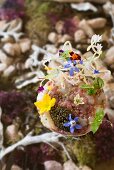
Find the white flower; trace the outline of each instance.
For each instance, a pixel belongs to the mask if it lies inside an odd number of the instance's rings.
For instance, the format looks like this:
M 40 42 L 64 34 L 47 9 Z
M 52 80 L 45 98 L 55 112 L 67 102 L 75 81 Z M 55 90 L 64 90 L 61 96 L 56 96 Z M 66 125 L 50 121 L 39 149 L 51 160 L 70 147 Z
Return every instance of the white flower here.
M 101 41 L 102 37 L 103 36 L 97 35 L 96 34 L 92 36 L 91 41 L 91 45 L 94 44 L 95 44 Z
M 81 96 L 78 94 L 74 97 L 74 104 L 79 105 L 80 104 L 84 104 L 83 97 L 79 97 Z
M 102 38 L 102 36 L 98 35 L 96 35 L 96 34 L 92 36 L 91 41 L 91 45 L 87 48 L 87 52 L 88 51 L 92 49 L 94 53 L 94 57 L 99 57 L 102 53 L 102 44 L 101 46 L 100 42 Z

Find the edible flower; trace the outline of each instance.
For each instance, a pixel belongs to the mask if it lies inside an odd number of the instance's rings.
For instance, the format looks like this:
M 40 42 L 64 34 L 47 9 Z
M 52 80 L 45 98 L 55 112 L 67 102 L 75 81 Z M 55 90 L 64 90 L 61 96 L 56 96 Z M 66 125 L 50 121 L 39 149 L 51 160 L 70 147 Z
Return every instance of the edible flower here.
M 83 97 L 79 97 L 81 96 L 78 94 L 74 97 L 74 104 L 77 105 L 84 104 Z
M 51 110 L 51 106 L 52 108 L 55 104 L 56 100 L 55 98 L 50 99 L 52 98 L 47 94 L 44 94 L 44 95 L 41 101 L 38 101 L 34 103 L 35 105 L 39 110 L 39 114 L 42 114 Z
M 99 74 L 100 72 L 100 71 L 95 69 L 94 72 L 94 74 Z
M 74 72 L 79 72 L 79 70 L 76 66 L 76 61 L 75 60 L 73 61 L 69 60 L 68 59 L 67 64 L 64 65 L 64 68 L 69 68 L 70 69 L 69 72 L 70 76 L 73 76 L 74 74 Z
M 67 122 L 63 124 L 65 128 L 66 127 L 70 127 L 70 132 L 73 133 L 74 133 L 74 130 L 77 129 L 78 130 L 82 128 L 82 126 L 76 123 L 79 121 L 79 117 L 75 117 L 73 120 L 70 113 L 69 115 L 69 122 Z
M 44 89 L 44 87 L 42 86 L 40 86 L 37 91 L 39 93 L 43 91 Z

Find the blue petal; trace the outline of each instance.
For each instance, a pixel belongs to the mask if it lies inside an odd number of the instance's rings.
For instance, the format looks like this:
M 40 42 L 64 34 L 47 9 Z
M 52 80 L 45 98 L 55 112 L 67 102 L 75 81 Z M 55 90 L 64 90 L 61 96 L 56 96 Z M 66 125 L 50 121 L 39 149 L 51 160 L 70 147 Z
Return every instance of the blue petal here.
M 79 118 L 80 117 L 76 117 L 74 118 L 75 122 L 78 122 Z
M 69 114 L 69 121 L 72 121 L 73 120 L 71 116 L 71 114 Z
M 72 67 L 69 72 L 70 76 L 73 76 L 74 74 L 74 69 Z
M 94 70 L 94 74 L 99 74 L 100 73 L 99 70 Z
M 70 122 L 67 122 L 63 124 L 63 126 L 68 127 L 70 126 Z
M 77 63 L 74 59 L 73 63 L 76 65 Z
M 69 58 L 68 60 L 68 63 L 71 64 L 72 64 L 72 62 Z
M 80 125 L 76 124 L 75 127 L 77 129 L 81 129 L 83 127 Z
M 73 69 L 77 72 L 79 72 L 79 69 L 76 67 Z
M 66 64 L 65 66 L 64 64 L 64 68 L 70 68 L 71 67 L 70 64 Z
M 70 132 L 73 133 L 74 133 L 75 127 L 73 126 L 70 127 Z
M 83 60 L 80 60 L 80 64 L 83 64 Z

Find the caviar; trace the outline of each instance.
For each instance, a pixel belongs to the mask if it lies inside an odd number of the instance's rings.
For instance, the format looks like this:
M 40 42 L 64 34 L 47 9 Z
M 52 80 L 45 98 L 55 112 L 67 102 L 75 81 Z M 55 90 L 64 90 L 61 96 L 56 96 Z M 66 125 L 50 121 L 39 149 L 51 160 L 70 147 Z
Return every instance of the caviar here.
M 66 122 L 68 122 L 68 117 L 70 112 L 71 113 L 69 110 L 64 108 L 64 107 L 55 106 L 53 107 L 52 108 L 50 112 L 51 117 L 54 122 L 55 126 L 59 127 L 58 128 L 62 130 L 67 131 L 69 132 L 69 128 L 68 127 L 64 127 L 63 124 Z

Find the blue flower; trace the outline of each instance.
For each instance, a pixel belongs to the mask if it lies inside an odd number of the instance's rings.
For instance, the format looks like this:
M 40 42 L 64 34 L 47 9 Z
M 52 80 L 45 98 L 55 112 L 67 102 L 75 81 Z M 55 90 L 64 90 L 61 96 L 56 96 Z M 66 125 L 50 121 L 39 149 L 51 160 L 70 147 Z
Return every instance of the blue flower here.
M 69 122 L 64 123 L 63 126 L 66 127 L 70 127 L 70 132 L 73 133 L 74 133 L 74 130 L 77 129 L 78 130 L 82 128 L 82 126 L 76 123 L 79 121 L 79 117 L 75 117 L 73 120 L 70 113 L 69 116 Z
M 94 72 L 94 74 L 99 74 L 100 72 L 100 71 L 95 69 Z
M 64 65 L 64 68 L 69 68 L 70 69 L 69 72 L 70 76 L 73 76 L 74 74 L 74 72 L 79 72 L 79 70 L 76 66 L 76 64 L 77 64 L 75 60 L 73 61 L 69 60 L 68 59 L 67 64 Z
M 79 63 L 82 64 L 83 64 L 83 60 L 80 60 Z

